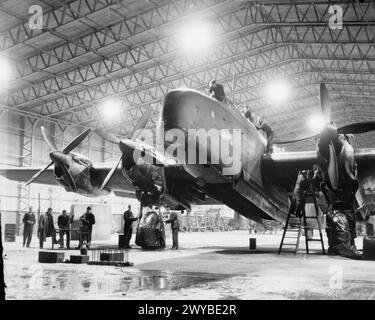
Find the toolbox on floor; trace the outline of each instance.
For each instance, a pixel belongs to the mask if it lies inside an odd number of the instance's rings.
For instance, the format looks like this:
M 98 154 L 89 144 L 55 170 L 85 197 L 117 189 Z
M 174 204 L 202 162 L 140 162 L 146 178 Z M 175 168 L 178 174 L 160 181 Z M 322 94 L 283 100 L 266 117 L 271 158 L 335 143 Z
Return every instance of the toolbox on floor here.
M 71 255 L 70 258 L 70 263 L 82 264 L 90 262 L 89 261 L 89 256 L 87 255 Z
M 101 253 L 100 256 L 100 261 L 120 262 L 124 261 L 124 253 L 120 252 L 116 253 Z
M 16 240 L 16 224 L 5 224 L 4 234 L 5 232 L 4 238 L 5 242 L 15 242 Z
M 363 260 L 375 260 L 375 237 L 371 236 L 366 236 L 368 237 L 364 237 L 363 242 Z
M 39 251 L 39 257 L 38 262 L 41 263 L 55 263 L 64 262 L 64 258 L 65 254 L 64 252 L 50 251 Z

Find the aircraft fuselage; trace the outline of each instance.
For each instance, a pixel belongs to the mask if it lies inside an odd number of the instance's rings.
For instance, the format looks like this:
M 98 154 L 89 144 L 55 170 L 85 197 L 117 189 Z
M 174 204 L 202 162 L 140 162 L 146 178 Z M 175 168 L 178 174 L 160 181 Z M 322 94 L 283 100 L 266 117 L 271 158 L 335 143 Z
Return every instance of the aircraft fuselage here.
M 268 181 L 262 176 L 261 161 L 263 156 L 266 151 L 267 141 L 258 131 L 253 124 L 246 119 L 236 107 L 218 101 L 196 91 L 187 89 L 173 90 L 166 96 L 160 119 L 164 130 L 164 136 L 170 130 L 179 130 L 186 136 L 186 151 L 190 145 L 189 130 L 203 129 L 207 131 L 213 130 L 241 130 L 240 169 L 231 175 L 223 175 L 225 159 L 219 159 L 218 164 L 212 164 L 208 158 L 206 164 L 196 163 L 190 164 L 188 151 L 185 155 L 185 170 L 195 178 L 205 193 L 217 200 L 222 202 L 248 218 L 258 221 L 262 218 L 269 219 L 285 220 L 289 205 L 287 191 L 276 185 L 276 181 Z M 207 148 L 207 154 L 209 155 L 213 152 L 211 143 L 203 143 L 198 139 L 194 141 L 196 150 Z M 171 141 L 165 141 L 167 156 L 174 156 L 168 153 L 168 146 Z M 232 146 L 234 141 L 229 141 Z

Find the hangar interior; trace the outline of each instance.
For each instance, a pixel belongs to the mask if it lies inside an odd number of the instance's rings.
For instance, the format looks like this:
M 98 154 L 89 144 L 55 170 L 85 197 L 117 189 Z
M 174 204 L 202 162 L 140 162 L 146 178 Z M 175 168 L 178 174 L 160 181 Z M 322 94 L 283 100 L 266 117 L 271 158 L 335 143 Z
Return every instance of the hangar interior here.
M 319 84 L 325 83 L 329 92 L 333 119 L 338 126 L 375 120 L 374 97 L 375 75 L 375 6 L 373 1 L 353 1 L 341 4 L 343 23 L 341 27 L 329 25 L 334 12 L 330 11 L 330 1 L 276 0 L 243 1 L 211 0 L 8 0 L 0 4 L 0 66 L 1 74 L 0 129 L 1 133 L 0 162 L 1 167 L 42 167 L 48 163 L 50 149 L 43 139 L 40 129 L 43 125 L 61 148 L 87 128 L 101 128 L 120 137 L 128 137 L 146 110 L 153 110 L 146 128 L 155 129 L 166 93 L 177 88 L 186 87 L 208 94 L 208 82 L 213 78 L 223 85 L 226 95 L 242 111 L 246 105 L 256 114 L 261 115 L 272 128 L 277 138 L 287 140 L 316 134 L 321 121 L 316 116 L 320 111 Z M 138 210 L 138 200 L 113 196 L 89 198 L 66 192 L 59 186 L 25 185 L 1 178 L 0 188 L 2 220 L 12 221 L 27 211 L 30 205 L 43 211 L 50 207 L 58 212 L 75 204 L 109 204 L 113 214 L 123 213 L 129 203 Z M 116 145 L 92 134 L 74 150 L 96 163 L 114 163 L 122 154 Z M 316 150 L 314 138 L 282 146 L 279 151 Z M 375 148 L 373 133 L 354 135 L 353 148 Z M 223 216 L 233 217 L 234 210 L 223 206 L 210 206 L 211 210 L 219 207 Z M 372 193 L 368 191 L 370 202 Z

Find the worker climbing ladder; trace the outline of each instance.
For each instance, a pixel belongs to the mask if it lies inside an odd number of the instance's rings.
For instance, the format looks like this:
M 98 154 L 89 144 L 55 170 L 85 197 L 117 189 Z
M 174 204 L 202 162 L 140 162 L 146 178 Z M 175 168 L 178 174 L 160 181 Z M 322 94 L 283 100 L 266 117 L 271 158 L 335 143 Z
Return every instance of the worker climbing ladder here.
M 294 254 L 296 255 L 299 249 L 300 243 L 300 239 L 302 234 L 302 230 L 304 230 L 305 238 L 306 253 L 309 254 L 309 242 L 320 242 L 322 249 L 324 255 L 325 251 L 323 237 L 321 223 L 319 217 L 319 210 L 315 193 L 311 178 L 307 178 L 307 183 L 305 187 L 302 191 L 304 194 L 301 199 L 300 212 L 297 212 L 299 207 L 295 205 L 291 205 L 288 214 L 283 233 L 278 253 L 279 255 L 285 246 L 294 248 Z M 318 230 L 319 232 L 319 239 L 309 239 L 308 234 L 309 228 L 307 222 L 308 219 L 313 219 L 317 221 Z M 306 201 L 310 198 L 314 199 L 313 200 L 315 215 L 313 216 L 306 216 Z M 290 239 L 289 242 L 285 242 L 285 239 Z

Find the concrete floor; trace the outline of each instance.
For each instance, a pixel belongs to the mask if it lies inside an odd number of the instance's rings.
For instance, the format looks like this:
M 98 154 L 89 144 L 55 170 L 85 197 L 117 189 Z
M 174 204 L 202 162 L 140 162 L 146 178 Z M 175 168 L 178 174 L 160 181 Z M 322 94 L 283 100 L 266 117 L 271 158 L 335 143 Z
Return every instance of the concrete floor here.
M 32 248 L 22 248 L 21 239 L 17 237 L 17 243 L 4 243 L 6 257 L 5 264 L 5 273 L 7 288 L 7 299 L 172 299 L 351 299 L 375 299 L 375 261 L 355 261 L 339 257 L 331 257 L 317 253 L 308 255 L 276 254 L 281 235 L 250 235 L 245 231 L 234 232 L 180 233 L 181 250 L 144 251 L 133 246 L 128 259 L 134 263 L 134 267 L 125 267 L 60 264 L 41 264 L 37 262 L 38 256 L 37 239 L 33 239 Z M 248 251 L 249 237 L 257 237 L 257 250 L 253 252 Z M 118 238 L 114 236 L 107 244 L 116 244 Z M 78 254 L 78 251 L 72 250 L 65 254 L 66 259 L 71 254 Z M 358 248 L 362 249 L 362 238 L 357 239 Z M 314 247 L 319 245 L 313 242 Z

